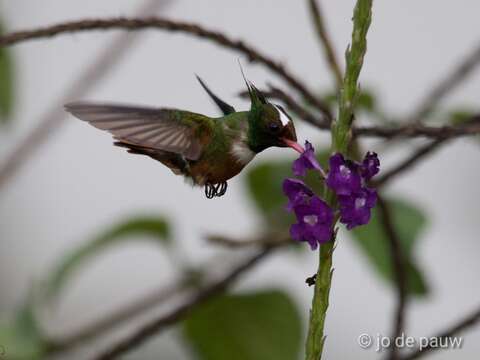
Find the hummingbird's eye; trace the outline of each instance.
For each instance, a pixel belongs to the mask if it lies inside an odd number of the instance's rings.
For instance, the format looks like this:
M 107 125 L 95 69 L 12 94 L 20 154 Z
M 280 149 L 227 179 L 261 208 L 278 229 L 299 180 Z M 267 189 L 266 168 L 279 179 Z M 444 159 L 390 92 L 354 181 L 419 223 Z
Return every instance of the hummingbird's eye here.
M 274 122 L 269 123 L 269 128 L 272 132 L 276 132 L 278 131 L 280 127 L 278 123 Z

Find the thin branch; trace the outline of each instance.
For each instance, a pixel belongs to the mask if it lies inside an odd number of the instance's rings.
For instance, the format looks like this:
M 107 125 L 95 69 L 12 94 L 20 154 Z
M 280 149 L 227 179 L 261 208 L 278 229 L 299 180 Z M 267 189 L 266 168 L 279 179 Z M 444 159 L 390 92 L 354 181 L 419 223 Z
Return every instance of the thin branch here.
M 352 130 L 354 137 L 376 137 L 388 139 L 395 138 L 419 138 L 421 137 L 435 139 L 444 139 L 465 136 L 471 136 L 480 134 L 480 114 L 476 114 L 462 124 L 454 126 L 424 126 L 420 124 L 409 124 L 404 126 L 388 127 L 369 126 L 367 127 L 354 127 Z M 282 90 L 269 84 L 270 90 L 261 90 L 267 97 L 277 99 L 281 101 L 293 112 L 300 118 L 305 121 L 322 130 L 330 130 L 329 123 L 318 117 L 296 101 L 293 97 Z M 247 92 L 242 91 L 239 95 L 243 97 L 248 96 Z
M 407 282 L 405 260 L 397 230 L 395 229 L 390 208 L 380 195 L 378 197 L 378 204 L 380 216 L 380 223 L 385 233 L 390 245 L 390 251 L 393 264 L 393 272 L 396 280 L 397 296 L 397 303 L 392 334 L 393 339 L 400 337 L 404 329 L 406 302 L 407 304 Z M 398 360 L 398 350 L 393 340 L 389 360 Z
M 270 246 L 281 246 L 289 244 L 292 244 L 291 238 L 288 234 L 282 233 L 275 234 L 269 233 L 264 236 L 258 237 L 251 239 L 241 240 L 233 239 L 228 237 L 216 235 L 211 235 L 207 237 L 207 241 L 213 244 L 233 249 L 244 248 L 255 246 L 259 247 Z
M 84 20 L 60 23 L 55 25 L 36 29 L 11 33 L 0 37 L 0 47 L 16 44 L 28 40 L 52 37 L 61 34 L 97 30 L 121 29 L 130 31 L 146 29 L 159 29 L 174 32 L 179 32 L 209 40 L 219 45 L 231 50 L 237 51 L 243 54 L 252 62 L 257 62 L 262 64 L 274 73 L 283 79 L 300 93 L 303 97 L 320 111 L 328 118 L 332 118 L 329 108 L 310 91 L 303 82 L 298 79 L 292 74 L 280 63 L 275 61 L 270 57 L 262 53 L 251 46 L 240 40 L 235 40 L 231 39 L 221 32 L 212 31 L 196 24 L 171 20 L 163 18 L 153 17 L 148 18 L 117 18 L 93 20 Z
M 310 11 L 312 19 L 316 28 L 319 39 L 324 51 L 328 66 L 329 66 L 334 77 L 336 83 L 337 89 L 340 89 L 343 82 L 342 76 L 342 72 L 340 69 L 339 63 L 336 57 L 334 49 L 327 30 L 325 24 L 324 17 L 321 11 L 320 7 L 315 0 L 309 0 Z
M 181 281 L 154 291 L 128 305 L 124 306 L 101 318 L 70 335 L 60 339 L 54 339 L 49 341 L 48 354 L 59 353 L 69 350 L 80 344 L 92 340 L 105 333 L 114 329 L 127 321 L 172 298 L 185 290 L 190 286 L 187 278 L 185 281 Z
M 239 265 L 233 268 L 226 276 L 202 289 L 190 300 L 174 309 L 173 311 L 154 320 L 139 329 L 130 336 L 113 345 L 104 352 L 94 358 L 96 360 L 107 360 L 114 359 L 140 345 L 153 336 L 157 335 L 168 326 L 174 324 L 189 314 L 192 310 L 218 294 L 223 292 L 235 282 L 239 276 L 250 269 L 265 257 L 271 253 L 274 247 L 266 247 L 251 256 Z
M 8 181 L 35 152 L 44 142 L 58 130 L 66 116 L 65 110 L 64 112 L 62 105 L 74 99 L 80 98 L 102 80 L 107 73 L 112 70 L 117 63 L 127 54 L 138 38 L 138 37 L 123 35 L 114 40 L 96 59 L 93 63 L 74 80 L 61 98 L 55 102 L 53 106 L 46 111 L 32 131 L 14 148 L 0 168 L 0 188 L 8 182 Z M 139 16 L 146 16 L 156 12 L 170 3 L 170 0 L 149 0 L 142 5 L 137 12 Z
M 475 69 L 480 63 L 480 43 L 473 51 L 472 53 L 465 57 L 463 61 L 456 66 L 451 73 L 450 73 L 435 86 L 433 88 L 430 93 L 427 94 L 425 98 L 420 104 L 418 108 L 414 111 L 410 117 L 410 122 L 419 122 L 430 114 L 447 95 L 458 87 Z
M 435 140 L 431 141 L 426 145 L 420 148 L 412 154 L 388 171 L 385 172 L 378 180 L 374 182 L 375 187 L 379 187 L 384 186 L 395 177 L 404 172 L 413 168 L 418 162 L 434 152 L 436 150 L 443 144 L 447 142 L 448 138 L 440 138 Z
M 438 333 L 432 337 L 440 340 L 441 339 L 450 338 L 455 336 L 473 326 L 477 324 L 480 320 L 480 306 L 479 308 L 458 322 L 458 323 L 447 329 Z M 442 349 L 442 347 L 433 347 L 429 344 L 423 348 L 416 351 L 402 358 L 402 360 L 414 360 L 431 353 L 431 352 Z
M 353 129 L 354 136 L 363 136 L 388 138 L 401 137 L 409 138 L 418 137 L 423 137 L 436 139 L 441 138 L 456 137 L 474 135 L 480 133 L 480 114 L 477 114 L 464 124 L 455 126 L 426 126 L 419 124 L 409 124 L 404 126 L 392 127 L 360 127 Z

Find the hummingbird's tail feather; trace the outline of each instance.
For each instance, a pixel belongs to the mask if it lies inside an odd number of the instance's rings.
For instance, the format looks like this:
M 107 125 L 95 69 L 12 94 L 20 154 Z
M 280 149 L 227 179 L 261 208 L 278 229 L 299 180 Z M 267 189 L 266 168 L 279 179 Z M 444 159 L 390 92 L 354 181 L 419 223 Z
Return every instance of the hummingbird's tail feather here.
M 169 168 L 174 174 L 179 175 L 190 176 L 189 166 L 187 162 L 184 157 L 178 154 L 170 152 L 158 150 L 152 150 L 151 148 L 139 146 L 119 141 L 113 143 L 116 146 L 126 148 L 128 153 L 134 154 L 145 155 L 159 161 Z
M 222 100 L 212 92 L 202 79 L 196 74 L 195 75 L 196 77 L 199 82 L 203 88 L 215 103 L 220 109 L 224 115 L 228 115 L 235 112 L 235 108 Z

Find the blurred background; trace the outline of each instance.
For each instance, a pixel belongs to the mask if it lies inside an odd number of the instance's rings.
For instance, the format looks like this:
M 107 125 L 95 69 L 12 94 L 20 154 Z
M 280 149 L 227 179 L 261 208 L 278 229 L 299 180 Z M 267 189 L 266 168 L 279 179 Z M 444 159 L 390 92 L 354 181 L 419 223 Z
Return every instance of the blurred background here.
M 180 257 L 201 265 L 213 256 L 237 253 L 209 245 L 204 238 L 207 234 L 221 234 L 241 239 L 254 235 L 263 222 L 248 192 L 244 174 L 230 181 L 227 195 L 219 199 L 206 200 L 202 189 L 192 188 L 158 163 L 146 157 L 133 156 L 111 145 L 111 137 L 65 114 L 51 132 L 47 142 L 37 147 L 29 161 L 0 190 L 0 318 L 6 322 L 36 282 L 43 280 L 65 254 L 113 225 L 138 214 L 161 215 L 169 220 Z M 479 304 L 480 294 L 478 276 L 480 272 L 478 230 L 480 167 L 478 138 L 461 138 L 450 143 L 409 173 L 390 184 L 386 193 L 414 205 L 427 219 L 415 244 L 414 259 L 428 285 L 428 294 L 412 297 L 407 314 L 407 335 L 419 337 L 431 334 L 452 324 Z M 362 88 L 371 90 L 383 112 L 398 118 L 408 115 L 430 89 L 479 44 L 478 17 L 480 2 L 472 0 L 446 1 L 424 0 L 374 1 L 373 21 L 368 38 L 368 50 L 360 80 Z M 219 114 L 193 77 L 197 72 L 217 94 L 241 110 L 249 105 L 237 95 L 244 88 L 237 60 L 241 58 L 248 77 L 261 88 L 268 82 L 289 88 L 259 65 L 251 65 L 238 54 L 187 36 L 150 30 L 127 35 L 132 42 L 128 52 L 112 64 L 80 99 L 122 102 L 143 105 L 176 107 L 210 115 Z M 245 40 L 284 63 L 321 95 L 332 91 L 334 85 L 323 58 L 309 14 L 306 2 L 265 0 L 221 1 L 172 0 L 153 7 L 149 14 L 191 21 Z M 47 111 L 61 112 L 65 94 L 108 45 L 125 34 L 114 30 L 60 36 L 54 39 L 26 42 L 10 49 L 14 65 L 14 107 L 8 122 L 0 127 L 0 165 Z M 41 316 L 52 334 L 65 334 L 163 284 L 169 284 L 176 271 L 165 252 L 147 241 L 132 241 L 111 249 L 79 271 L 65 289 L 60 303 Z M 395 289 L 379 276 L 351 235 L 341 231 L 334 258 L 334 279 L 327 322 L 326 359 L 370 359 L 379 356 L 372 350 L 361 350 L 356 341 L 361 333 L 389 335 L 395 302 Z M 0 1 L 0 15 L 3 28 L 11 31 L 38 27 L 68 20 L 134 15 L 150 1 L 102 0 L 76 2 L 55 0 L 33 1 Z M 315 252 L 286 252 L 275 254 L 251 272 L 235 287 L 235 291 L 270 288 L 284 289 L 293 299 L 305 325 L 313 291 L 303 281 L 316 271 L 317 259 Z M 333 42 L 343 65 L 343 55 L 351 35 L 351 18 L 354 1 L 321 1 Z M 125 357 L 129 359 L 186 359 L 190 355 L 176 329 L 171 329 Z M 442 103 L 442 111 L 458 108 L 478 109 L 480 70 Z M 412 141 L 390 146 L 371 140 L 364 147 L 379 152 L 383 170 L 395 164 L 420 142 Z M 436 352 L 432 359 L 473 359 L 480 351 L 480 327 L 465 332 L 463 349 Z M 297 133 L 300 140 L 308 139 L 327 149 L 329 136 L 297 120 Z M 246 170 L 271 159 L 293 160 L 295 154 L 283 149 L 271 149 L 261 154 Z M 103 340 L 92 343 L 67 358 L 84 359 L 105 347 Z M 124 334 L 141 323 L 129 322 Z M 358 122 L 367 124 L 369 116 L 362 116 Z

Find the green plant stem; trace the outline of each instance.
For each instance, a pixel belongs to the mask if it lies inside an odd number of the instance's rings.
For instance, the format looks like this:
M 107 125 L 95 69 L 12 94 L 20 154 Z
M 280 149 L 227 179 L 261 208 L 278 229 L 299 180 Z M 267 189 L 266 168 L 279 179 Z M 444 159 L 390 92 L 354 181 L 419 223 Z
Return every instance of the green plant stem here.
M 334 241 L 324 244 L 320 247 L 319 256 L 320 265 L 317 271 L 314 293 L 310 315 L 310 323 L 306 346 L 306 360 L 319 360 L 321 357 L 325 340 L 324 331 L 325 318 L 329 303 L 329 294 L 331 286 L 332 272 L 332 256 L 334 248 Z
M 342 88 L 340 92 L 339 109 L 338 120 L 332 124 L 332 150 L 337 152 L 346 153 L 351 136 L 351 127 L 353 119 L 353 110 L 357 101 L 358 89 L 358 80 L 363 63 L 364 56 L 366 52 L 367 44 L 366 37 L 371 21 L 371 14 L 372 0 L 358 0 L 355 7 L 353 20 L 354 24 L 351 46 L 346 50 L 346 69 Z
M 366 37 L 371 21 L 372 0 L 357 0 L 353 18 L 353 28 L 351 45 L 346 52 L 346 69 L 340 94 L 338 121 L 332 122 L 332 152 L 338 152 L 346 154 L 351 140 L 351 127 L 353 120 L 353 110 L 357 101 L 358 87 L 358 80 L 362 66 L 367 44 Z M 331 242 L 321 245 L 319 253 L 319 262 L 313 299 L 306 345 L 306 360 L 321 360 L 325 341 L 324 328 L 329 301 L 333 269 L 333 251 L 335 247 L 335 234 Z M 337 204 L 333 193 L 329 192 L 327 196 L 327 202 L 335 209 Z M 339 219 L 335 218 L 334 224 Z

